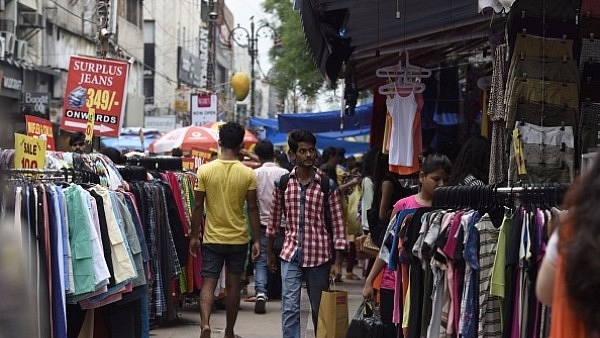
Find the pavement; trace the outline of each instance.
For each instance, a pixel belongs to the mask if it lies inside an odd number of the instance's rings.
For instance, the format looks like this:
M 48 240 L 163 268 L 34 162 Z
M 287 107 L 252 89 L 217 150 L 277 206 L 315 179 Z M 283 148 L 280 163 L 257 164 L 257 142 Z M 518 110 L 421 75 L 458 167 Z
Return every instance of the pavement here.
M 235 327 L 235 333 L 244 338 L 282 338 L 281 321 L 281 302 L 277 300 L 271 300 L 266 303 L 266 314 L 254 314 L 254 302 L 245 302 L 243 294 Z M 150 330 L 150 337 L 157 338 L 199 338 L 201 329 L 199 304 L 194 302 L 185 304 L 179 309 L 177 319 L 167 325 Z M 335 284 L 336 289 L 348 292 L 348 317 L 350 322 L 363 298 L 361 294 L 364 283 L 364 277 L 359 280 L 342 279 L 344 281 Z M 306 288 L 303 288 L 301 302 L 301 324 L 304 329 L 304 338 L 315 338 Z M 211 337 L 219 338 L 223 337 L 225 325 L 225 310 L 213 310 L 211 318 Z M 251 281 L 248 290 L 248 295 L 254 295 L 253 282 Z M 362 270 L 359 266 L 354 269 L 355 275 L 362 276 Z

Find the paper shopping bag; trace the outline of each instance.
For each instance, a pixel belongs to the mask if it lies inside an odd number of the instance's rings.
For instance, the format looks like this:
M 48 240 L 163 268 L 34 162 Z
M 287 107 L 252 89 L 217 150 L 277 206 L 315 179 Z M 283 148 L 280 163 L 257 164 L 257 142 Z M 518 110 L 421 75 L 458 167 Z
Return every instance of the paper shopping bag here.
M 332 290 L 328 290 L 326 291 L 322 291 L 320 305 L 318 315 L 318 320 L 316 336 L 318 338 L 345 338 L 347 327 L 348 329 L 348 299 L 346 291 Z

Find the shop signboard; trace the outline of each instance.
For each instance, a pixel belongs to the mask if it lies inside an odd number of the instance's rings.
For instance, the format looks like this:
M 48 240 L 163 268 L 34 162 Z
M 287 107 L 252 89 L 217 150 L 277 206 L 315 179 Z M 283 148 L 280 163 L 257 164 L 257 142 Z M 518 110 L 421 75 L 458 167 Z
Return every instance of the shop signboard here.
M 208 93 L 198 93 L 191 95 L 191 121 L 192 125 L 196 126 L 200 126 L 205 124 L 209 122 L 216 122 L 217 116 L 217 95 Z
M 166 116 L 144 116 L 144 128 L 151 129 L 155 129 L 162 133 L 168 132 L 176 128 L 176 115 L 168 115 Z
M 95 136 L 104 136 L 117 137 L 121 128 L 122 120 L 126 105 L 127 82 L 129 66 L 128 62 L 120 60 L 105 59 L 83 56 L 71 56 L 63 105 L 61 124 L 61 129 L 72 131 L 85 131 L 88 126 L 88 114 L 91 108 L 95 110 L 93 130 Z
M 29 115 L 25 115 L 26 123 L 26 127 L 27 135 L 33 137 L 41 138 L 46 140 L 47 150 L 55 150 L 55 142 L 53 132 L 53 127 L 52 122 L 46 119 L 34 116 Z

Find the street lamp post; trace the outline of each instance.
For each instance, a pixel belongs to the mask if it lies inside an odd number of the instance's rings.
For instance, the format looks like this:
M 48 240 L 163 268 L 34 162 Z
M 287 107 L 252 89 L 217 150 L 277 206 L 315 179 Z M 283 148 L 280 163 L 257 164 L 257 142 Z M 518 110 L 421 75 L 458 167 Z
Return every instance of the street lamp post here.
M 270 29 L 274 35 L 276 34 L 275 30 L 267 23 L 262 23 L 256 28 L 252 15 L 250 18 L 250 28 L 249 32 L 246 28 L 242 27 L 239 24 L 229 33 L 235 43 L 242 47 L 247 47 L 250 58 L 250 78 L 251 82 L 250 93 L 250 111 L 251 117 L 254 117 L 256 113 L 255 108 L 255 61 L 258 54 L 258 45 L 257 43 L 260 31 L 266 28 Z M 240 44 L 236 38 L 234 33 L 242 31 L 246 35 L 247 45 Z

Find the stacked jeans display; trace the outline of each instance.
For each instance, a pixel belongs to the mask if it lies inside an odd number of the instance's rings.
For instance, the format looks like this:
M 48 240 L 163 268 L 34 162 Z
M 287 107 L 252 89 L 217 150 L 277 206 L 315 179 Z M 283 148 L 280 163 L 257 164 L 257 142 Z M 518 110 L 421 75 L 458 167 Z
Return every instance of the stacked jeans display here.
M 532 183 L 551 182 L 570 182 L 575 175 L 578 132 L 577 128 L 580 108 L 580 72 L 577 64 L 580 42 L 577 38 L 577 28 L 576 13 L 578 1 L 516 1 L 511 8 L 507 22 L 510 62 L 507 72 L 504 99 L 506 129 L 508 133 L 517 128 L 520 136 L 512 142 L 520 142 L 524 153 L 515 155 L 513 146 L 510 147 L 508 181 L 513 182 L 527 181 Z M 522 158 L 525 163 L 525 171 L 518 171 L 516 158 Z

